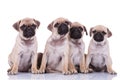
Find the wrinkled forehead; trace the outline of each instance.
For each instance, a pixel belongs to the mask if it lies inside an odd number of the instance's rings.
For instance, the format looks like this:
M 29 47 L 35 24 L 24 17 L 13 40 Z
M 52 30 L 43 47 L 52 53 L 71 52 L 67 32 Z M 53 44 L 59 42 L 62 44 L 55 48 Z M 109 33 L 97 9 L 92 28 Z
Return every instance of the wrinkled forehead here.
M 84 26 L 81 24 L 77 22 L 75 22 L 71 24 L 71 27 L 79 27 L 83 28 Z
M 64 23 L 65 21 L 69 21 L 67 19 L 63 18 L 56 18 L 58 19 L 54 20 L 54 24 L 57 23 Z
M 99 31 L 103 31 L 107 32 L 107 28 L 103 26 L 99 25 L 100 26 L 96 26 L 93 28 L 93 32 L 94 30 Z
M 20 26 L 24 24 L 25 25 L 30 25 L 35 24 L 34 20 L 30 18 L 27 18 L 20 21 Z

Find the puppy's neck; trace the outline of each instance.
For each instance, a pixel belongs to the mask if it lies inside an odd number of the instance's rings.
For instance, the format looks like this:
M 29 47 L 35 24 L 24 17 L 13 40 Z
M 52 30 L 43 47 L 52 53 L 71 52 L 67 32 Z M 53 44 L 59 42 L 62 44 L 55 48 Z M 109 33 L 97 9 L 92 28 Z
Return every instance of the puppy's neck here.
M 56 34 L 58 35 L 54 34 L 50 37 L 52 37 L 52 40 L 58 41 L 56 40 L 62 40 L 66 38 L 66 35 L 60 35 Z
M 23 45 L 27 45 L 28 46 L 33 44 L 34 42 L 34 38 L 26 39 L 25 39 L 21 37 L 20 36 L 21 42 Z
M 66 39 L 66 37 L 61 37 L 59 38 L 51 38 L 51 42 L 50 40 L 51 45 L 56 46 L 58 46 L 63 45 L 63 44 Z
M 71 42 L 76 45 L 81 45 L 82 39 L 71 39 Z
M 101 47 L 105 45 L 106 45 L 107 41 L 108 40 L 105 40 L 101 42 L 97 42 L 93 40 L 94 44 L 99 47 Z
M 57 42 L 62 42 L 67 38 L 63 37 L 58 38 L 60 39 L 54 39 L 53 37 L 52 41 Z

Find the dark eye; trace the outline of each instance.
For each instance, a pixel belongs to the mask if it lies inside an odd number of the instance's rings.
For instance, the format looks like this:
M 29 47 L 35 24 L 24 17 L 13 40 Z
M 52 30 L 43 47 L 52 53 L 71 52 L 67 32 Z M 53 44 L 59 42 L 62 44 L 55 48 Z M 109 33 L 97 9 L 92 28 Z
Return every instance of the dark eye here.
M 70 28 L 70 32 L 74 31 L 74 28 Z
M 57 27 L 61 24 L 57 23 L 53 26 L 56 27 Z
M 81 27 L 78 28 L 80 29 L 78 30 L 83 31 L 83 28 Z
M 94 30 L 93 33 L 96 33 L 96 30 Z
M 28 27 L 26 25 L 22 25 L 20 28 L 22 30 L 24 30 Z
M 106 35 L 105 34 L 107 33 L 103 31 L 102 30 L 102 34 Z
M 69 25 L 70 23 L 71 22 L 65 21 L 65 24 Z
M 33 25 L 32 23 L 31 28 L 36 29 L 36 25 L 34 23 Z

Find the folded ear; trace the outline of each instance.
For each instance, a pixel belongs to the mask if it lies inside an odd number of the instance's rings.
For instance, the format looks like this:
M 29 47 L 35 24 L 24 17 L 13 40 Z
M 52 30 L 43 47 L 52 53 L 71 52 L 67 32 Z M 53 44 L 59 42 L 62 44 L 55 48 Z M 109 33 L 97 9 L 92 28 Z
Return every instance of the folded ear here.
M 91 28 L 90 29 L 89 34 L 91 38 L 92 34 L 93 27 Z
M 51 22 L 48 26 L 48 28 L 47 26 L 48 30 L 52 31 L 53 27 L 53 23 L 55 22 Z
M 88 34 L 87 30 L 85 26 L 83 26 L 84 30 L 86 33 L 87 36 Z
M 64 22 L 66 23 L 66 24 L 71 26 L 72 22 L 68 20 Z
M 19 21 L 15 23 L 14 22 L 13 26 L 15 30 L 19 31 L 19 25 L 21 21 Z
M 112 32 L 107 28 L 107 30 L 108 38 L 112 36 Z
M 40 25 L 40 22 L 39 21 L 34 19 L 34 21 L 37 25 L 37 29 Z

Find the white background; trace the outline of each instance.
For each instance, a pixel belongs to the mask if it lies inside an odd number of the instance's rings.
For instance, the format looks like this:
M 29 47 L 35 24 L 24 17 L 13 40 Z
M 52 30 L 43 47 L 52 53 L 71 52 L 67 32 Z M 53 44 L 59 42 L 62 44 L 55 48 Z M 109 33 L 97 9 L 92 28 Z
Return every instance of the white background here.
M 112 31 L 113 35 L 112 37 L 108 39 L 110 44 L 110 49 L 111 55 L 113 62 L 113 68 L 118 74 L 119 76 L 120 70 L 120 4 L 119 0 L 0 0 L 0 79 L 8 79 L 7 72 L 8 67 L 9 69 L 8 60 L 8 54 L 10 54 L 15 43 L 15 40 L 18 33 L 12 26 L 15 22 L 26 17 L 34 18 L 40 21 L 41 23 L 36 35 L 38 40 L 38 52 L 43 52 L 46 41 L 50 35 L 51 33 L 47 28 L 48 24 L 58 17 L 63 17 L 68 18 L 71 22 L 77 21 L 86 26 L 88 33 L 91 26 L 92 27 L 99 24 L 107 27 Z M 87 54 L 87 50 L 90 39 L 90 37 L 84 35 L 84 40 L 86 45 L 86 49 L 85 51 Z

